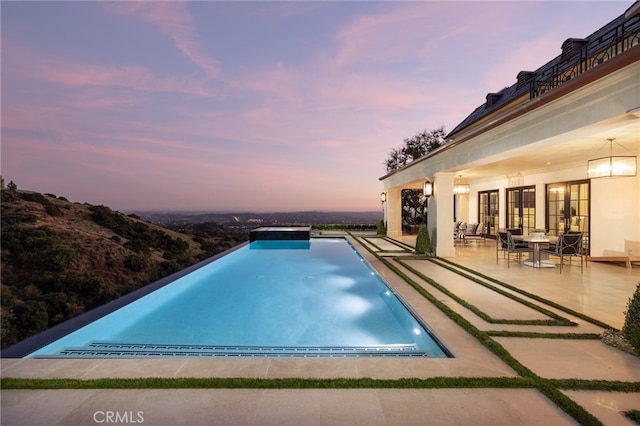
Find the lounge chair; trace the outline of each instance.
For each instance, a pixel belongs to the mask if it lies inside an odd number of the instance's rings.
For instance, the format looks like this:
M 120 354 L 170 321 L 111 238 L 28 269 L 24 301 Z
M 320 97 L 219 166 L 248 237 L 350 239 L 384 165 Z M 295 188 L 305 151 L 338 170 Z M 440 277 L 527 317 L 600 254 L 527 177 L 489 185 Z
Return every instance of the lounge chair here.
M 476 225 L 467 226 L 467 230 L 465 234 L 465 240 L 470 241 L 482 241 L 486 246 L 486 239 L 483 234 L 484 228 L 484 224 L 481 222 Z

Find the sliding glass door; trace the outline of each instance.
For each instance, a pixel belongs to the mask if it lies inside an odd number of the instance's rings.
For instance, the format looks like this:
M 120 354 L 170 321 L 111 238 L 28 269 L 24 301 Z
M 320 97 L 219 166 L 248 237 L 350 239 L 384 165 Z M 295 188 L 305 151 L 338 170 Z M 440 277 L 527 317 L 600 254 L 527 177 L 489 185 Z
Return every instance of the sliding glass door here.
M 548 184 L 546 193 L 547 207 L 546 227 L 550 235 L 560 235 L 569 231 L 580 231 L 585 233 L 584 241 L 588 246 L 590 199 L 590 184 L 588 180 L 582 181 L 564 182 Z
M 506 191 L 506 201 L 507 205 L 506 224 L 507 229 L 517 228 L 521 229 L 524 235 L 528 235 L 535 227 L 535 186 L 527 186 L 529 187 L 509 188 Z
M 483 233 L 489 236 L 494 236 L 497 234 L 499 214 L 499 195 L 498 190 L 493 190 L 489 191 L 485 191 L 479 192 L 478 215 L 479 219 L 484 225 L 484 229 Z

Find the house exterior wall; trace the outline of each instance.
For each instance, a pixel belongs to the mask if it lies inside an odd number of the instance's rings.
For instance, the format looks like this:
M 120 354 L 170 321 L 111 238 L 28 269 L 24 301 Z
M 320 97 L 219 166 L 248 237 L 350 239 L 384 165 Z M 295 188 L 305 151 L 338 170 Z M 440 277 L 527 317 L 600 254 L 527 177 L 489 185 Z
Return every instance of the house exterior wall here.
M 640 104 L 640 45 L 631 48 L 617 63 L 609 61 L 556 89 L 563 92 L 552 91 L 514 107 L 513 118 L 496 125 L 490 121 L 455 134 L 449 145 L 416 161 L 403 169 L 382 178 L 385 189 L 420 185 L 427 178 L 432 180 L 437 174 L 457 176 L 460 172 L 483 168 L 484 176 L 464 179 L 471 187 L 470 195 L 458 197 L 458 202 L 465 204 L 455 209 L 459 220 L 478 222 L 478 191 L 498 189 L 500 206 L 499 227 L 506 227 L 505 206 L 505 189 L 513 185 L 514 180 L 508 175 L 500 172 L 500 164 L 517 157 L 524 158 L 517 180 L 519 186 L 536 185 L 536 210 L 535 227 L 545 228 L 545 184 L 588 179 L 586 159 L 607 155 L 596 151 L 587 141 L 621 128 L 631 129 L 631 155 L 640 156 L 640 114 L 628 111 L 638 111 Z M 613 179 L 591 179 L 590 242 L 592 256 L 604 256 L 606 251 L 624 251 L 625 240 L 640 241 L 640 176 Z M 452 193 L 443 194 L 435 180 L 436 191 L 434 203 L 437 210 L 437 223 L 438 245 L 445 247 L 441 238 L 452 239 L 453 209 L 442 202 L 441 197 L 451 197 Z M 561 144 L 571 144 L 573 149 L 567 158 L 557 158 L 550 167 L 532 168 L 526 162 L 526 154 L 538 155 Z M 495 164 L 496 174 L 486 177 L 486 170 Z M 401 208 L 390 204 L 388 208 Z M 390 231 L 399 232 L 391 226 Z M 447 232 L 440 232 L 444 226 Z

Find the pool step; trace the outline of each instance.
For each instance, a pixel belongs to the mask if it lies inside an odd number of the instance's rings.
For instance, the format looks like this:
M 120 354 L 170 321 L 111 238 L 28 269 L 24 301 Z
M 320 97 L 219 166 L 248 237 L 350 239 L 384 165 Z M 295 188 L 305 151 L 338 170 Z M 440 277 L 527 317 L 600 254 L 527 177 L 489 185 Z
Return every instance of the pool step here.
M 367 346 L 323 347 L 285 347 L 263 346 L 220 346 L 198 345 L 160 344 L 145 344 L 106 342 L 92 342 L 86 346 L 66 348 L 52 356 L 45 356 L 49 358 L 135 358 L 151 357 L 155 358 L 198 357 L 381 357 L 429 357 L 428 353 L 419 350 L 412 344 Z

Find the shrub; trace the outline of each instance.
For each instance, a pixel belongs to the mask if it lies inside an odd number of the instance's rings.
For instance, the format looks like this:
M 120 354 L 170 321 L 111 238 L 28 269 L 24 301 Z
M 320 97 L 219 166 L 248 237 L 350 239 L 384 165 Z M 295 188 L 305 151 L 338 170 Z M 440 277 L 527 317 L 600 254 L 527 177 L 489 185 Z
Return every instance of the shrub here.
M 624 325 L 622 331 L 625 337 L 634 348 L 634 349 L 640 353 L 640 283 L 639 283 L 633 296 L 629 300 L 627 304 L 627 309 L 625 313 L 626 315 Z
M 49 202 L 45 205 L 44 206 L 46 211 L 48 215 L 53 216 L 59 216 L 63 215 L 63 213 L 59 206 L 50 202 Z
M 76 251 L 72 247 L 64 246 L 60 245 L 51 249 L 41 260 L 41 264 L 44 269 L 55 271 L 62 271 L 69 265 L 76 255 Z
M 44 302 L 35 300 L 27 300 L 24 304 L 20 304 L 15 307 L 13 311 L 15 318 L 15 323 L 20 325 L 17 340 L 21 340 L 29 336 L 44 330 L 48 327 L 48 320 L 49 322 L 47 306 Z
M 386 235 L 386 228 L 384 222 L 384 220 L 380 220 L 377 225 L 377 235 L 383 236 Z
M 431 243 L 428 229 L 426 225 L 420 225 L 418 233 L 416 240 L 416 253 L 421 254 L 431 254 L 433 252 Z
M 144 257 L 138 255 L 132 254 L 134 255 L 130 255 L 124 259 L 124 266 L 128 269 L 134 272 L 139 272 L 144 270 L 146 266 L 146 262 Z
M 640 410 L 631 410 L 629 411 L 625 411 L 624 413 L 626 417 L 638 424 L 640 424 Z

